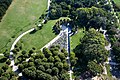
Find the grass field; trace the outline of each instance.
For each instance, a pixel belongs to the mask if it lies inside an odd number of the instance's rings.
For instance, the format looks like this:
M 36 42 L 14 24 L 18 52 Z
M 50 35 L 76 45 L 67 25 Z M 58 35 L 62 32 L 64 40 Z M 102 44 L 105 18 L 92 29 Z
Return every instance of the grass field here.
M 71 50 L 72 50 L 80 43 L 80 39 L 84 36 L 83 29 L 79 29 L 77 34 L 73 35 L 71 38 Z
M 22 48 L 27 49 L 31 49 L 32 47 L 36 47 L 38 49 L 42 48 L 42 47 L 55 37 L 55 35 L 52 30 L 53 25 L 55 24 L 55 20 L 51 21 L 48 22 L 48 23 L 44 25 L 42 29 L 33 34 L 28 34 L 23 37 L 20 41 L 22 41 L 24 45 L 24 47 Z
M 18 35 L 19 35 L 23 32 L 31 28 L 31 25 L 39 18 L 42 13 L 44 13 L 47 7 L 47 0 L 22 0 L 24 1 L 18 0 L 13 0 L 12 4 L 11 5 L 7 11 L 5 15 L 0 23 L 0 50 L 3 50 L 5 46 L 6 47 L 9 47 L 9 49 L 11 45 Z M 15 36 L 15 38 L 10 38 L 13 36 Z
M 23 37 L 22 37 L 20 41 L 23 42 L 24 47 L 22 48 L 30 50 L 32 47 L 36 47 L 38 49 L 42 48 L 44 46 L 54 38 L 56 37 L 55 33 L 53 33 L 53 29 L 52 31 L 54 24 L 58 21 L 56 20 L 65 19 L 69 19 L 66 17 L 61 17 L 60 19 L 54 20 L 50 20 L 46 23 L 48 24 L 44 24 L 43 28 L 35 33 L 33 34 L 28 34 Z
M 120 0 L 114 0 L 115 3 L 120 6 Z

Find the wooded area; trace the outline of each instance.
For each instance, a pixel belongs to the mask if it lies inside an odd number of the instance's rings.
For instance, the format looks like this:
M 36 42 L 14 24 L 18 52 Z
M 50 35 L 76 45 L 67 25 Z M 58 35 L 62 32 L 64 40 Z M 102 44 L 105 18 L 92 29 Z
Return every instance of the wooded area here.
M 0 0 L 0 22 L 2 18 L 6 12 L 12 1 L 13 0 Z

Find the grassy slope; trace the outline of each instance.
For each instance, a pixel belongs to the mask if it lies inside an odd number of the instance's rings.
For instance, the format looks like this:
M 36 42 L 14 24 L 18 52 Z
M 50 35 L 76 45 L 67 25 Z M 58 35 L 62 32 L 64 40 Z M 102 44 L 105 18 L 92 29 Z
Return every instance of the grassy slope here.
M 42 48 L 42 47 L 55 37 L 55 35 L 52 30 L 53 25 L 55 24 L 55 20 L 51 21 L 48 22 L 48 23 L 44 25 L 42 29 L 33 34 L 28 34 L 21 39 L 22 43 L 23 41 L 24 47 L 22 48 L 27 49 L 31 49 L 32 47 L 36 47 L 38 49 Z
M 80 43 L 80 39 L 84 36 L 83 29 L 79 29 L 78 32 L 78 33 L 71 37 L 71 50 L 72 50 Z
M 64 19 L 69 19 L 66 17 L 62 17 L 59 19 L 55 20 L 51 20 L 47 22 L 48 23 L 44 25 L 42 29 L 33 34 L 27 34 L 26 36 L 22 37 L 23 38 L 19 41 L 22 41 L 24 45 L 24 47 L 22 48 L 27 49 L 31 49 L 32 47 L 36 47 L 38 49 L 42 48 L 44 46 L 53 39 L 56 35 L 54 34 L 52 28 L 53 30 L 53 25 L 55 24 L 57 20 Z
M 120 0 L 114 0 L 115 3 L 120 6 Z
M 3 18 L 1 23 L 0 24 L 0 50 L 7 45 L 9 47 L 10 47 L 13 42 L 16 39 L 12 39 L 11 36 L 15 35 L 15 38 L 19 36 L 17 35 L 21 35 L 19 34 L 31 28 L 31 23 L 32 25 L 34 21 L 35 22 L 39 17 L 46 9 L 47 5 L 47 0 L 22 0 L 24 1 L 18 0 L 14 0 L 8 10 L 6 14 Z M 7 44 L 9 41 L 10 39 L 11 41 L 8 45 Z

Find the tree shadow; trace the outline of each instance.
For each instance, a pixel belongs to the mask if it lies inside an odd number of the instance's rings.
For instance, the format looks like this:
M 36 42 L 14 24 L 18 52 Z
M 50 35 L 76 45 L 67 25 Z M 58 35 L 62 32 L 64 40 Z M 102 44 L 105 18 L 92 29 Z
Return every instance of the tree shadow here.
M 37 32 L 37 30 L 35 28 L 33 31 L 28 34 L 33 34 Z
M 3 58 L 1 58 L 0 61 L 2 63 L 6 62 L 7 58 L 5 57 Z

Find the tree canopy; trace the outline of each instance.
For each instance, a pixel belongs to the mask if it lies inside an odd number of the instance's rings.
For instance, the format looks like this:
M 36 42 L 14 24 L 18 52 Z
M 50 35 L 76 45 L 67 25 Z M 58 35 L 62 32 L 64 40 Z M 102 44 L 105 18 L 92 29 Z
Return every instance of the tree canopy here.
M 107 59 L 108 53 L 106 49 L 105 50 L 105 45 L 106 41 L 103 35 L 104 34 L 99 33 L 101 32 L 96 32 L 95 29 L 91 28 L 93 29 L 91 29 L 87 32 L 86 33 L 84 37 L 83 38 L 82 40 L 81 38 L 81 44 L 78 45 L 74 50 L 74 51 L 76 54 L 78 58 L 78 60 L 76 66 L 77 68 L 79 64 L 80 70 L 80 72 L 83 73 L 86 71 L 90 71 L 88 72 L 92 73 L 92 75 L 96 76 L 97 74 L 101 74 L 103 70 L 102 69 L 101 65 L 99 64 L 103 64 L 103 61 L 104 63 Z

